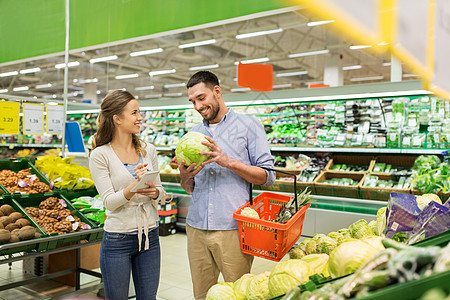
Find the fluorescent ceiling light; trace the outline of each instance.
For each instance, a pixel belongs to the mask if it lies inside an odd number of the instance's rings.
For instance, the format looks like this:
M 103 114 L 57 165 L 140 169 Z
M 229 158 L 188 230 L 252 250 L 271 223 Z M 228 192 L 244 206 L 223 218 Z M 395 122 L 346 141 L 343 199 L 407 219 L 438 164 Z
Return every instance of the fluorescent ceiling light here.
M 278 29 L 262 31 L 255 32 L 242 34 L 235 35 L 236 39 L 242 39 L 247 38 L 254 37 L 258 36 L 271 34 L 278 33 L 282 32 L 284 30 L 282 28 L 278 28 Z
M 218 64 L 214 64 L 212 65 L 207 65 L 203 66 L 191 67 L 188 69 L 191 71 L 202 70 L 209 69 L 218 68 L 219 66 Z
M 136 73 L 132 74 L 121 75 L 115 76 L 115 79 L 122 79 L 137 78 L 139 75 Z
M 168 74 L 174 73 L 177 71 L 174 69 L 171 69 L 167 70 L 153 71 L 149 72 L 150 77 L 151 76 L 159 75 Z
M 335 22 L 335 20 L 323 20 L 325 21 L 320 21 L 308 22 L 307 25 L 308 26 L 310 27 L 322 25 L 330 23 Z
M 379 80 L 385 79 L 384 78 L 384 76 L 371 76 L 369 77 L 362 77 L 356 78 L 352 78 L 349 80 L 353 82 L 362 81 Z
M 90 59 L 89 61 L 92 65 L 94 63 L 108 61 L 118 59 L 118 56 L 117 55 L 114 55 L 110 56 L 102 57 Z
M 59 104 L 56 102 L 48 102 L 47 105 L 51 105 L 55 106 Z M 53 96 L 57 97 L 55 96 L 57 95 L 52 95 L 52 98 L 55 98 Z
M 77 82 L 81 84 L 88 83 L 94 83 L 98 82 L 98 79 L 97 78 L 94 78 L 90 79 L 74 79 L 74 82 Z
M 133 52 L 130 53 L 130 56 L 138 56 L 152 54 L 161 52 L 164 50 L 161 48 L 157 48 L 153 49 L 145 50 Z
M 390 62 L 387 62 L 383 63 L 383 66 L 391 66 L 391 63 Z
M 18 72 L 16 71 L 12 71 L 10 72 L 0 73 L 0 77 L 2 77 L 13 76 L 18 75 Z
M 21 70 L 19 71 L 21 75 L 22 74 L 33 73 L 41 71 L 42 70 L 38 67 L 34 68 L 33 68 Z
M 47 84 L 36 85 L 35 88 L 38 89 L 51 87 L 54 85 L 50 83 L 49 83 Z
M 171 97 L 177 97 L 182 96 L 182 95 L 181 91 L 180 93 L 165 93 L 164 96 Z
M 147 95 L 143 98 L 158 98 L 162 97 L 162 94 L 149 94 L 151 95 Z
M 168 84 L 164 85 L 164 88 L 168 88 L 179 87 L 183 87 L 187 84 L 183 83 L 177 83 L 175 84 Z
M 348 48 L 351 50 L 356 50 L 361 49 L 373 47 L 370 45 L 353 45 Z
M 8 92 L 8 89 L 0 89 L 0 93 L 4 93 Z
M 421 75 L 415 74 L 404 74 L 401 76 L 406 77 L 418 77 Z
M 389 44 L 390 43 L 383 42 L 381 42 L 376 45 L 381 46 L 385 46 Z
M 77 61 L 73 61 L 75 62 L 68 62 L 68 67 L 71 67 L 78 66 L 81 64 Z M 63 68 L 65 67 L 65 63 L 59 63 L 61 64 L 56 64 L 55 67 L 56 68 L 58 69 Z
M 125 88 L 119 88 L 117 89 L 112 89 L 108 90 L 108 93 L 119 90 L 123 91 L 127 91 L 126 90 Z
M 329 53 L 329 50 L 327 49 L 323 49 L 325 50 L 320 50 L 307 52 L 291 54 L 288 55 L 289 58 L 293 58 L 307 56 L 323 54 L 325 54 Z
M 209 39 L 211 40 L 206 40 L 202 41 L 189 43 L 185 44 L 182 44 L 177 47 L 181 48 L 186 48 L 200 46 L 211 44 L 217 43 L 215 39 Z
M 23 87 L 19 87 L 13 88 L 13 91 L 24 91 L 29 90 L 29 87 L 27 86 L 21 86 Z
M 233 78 L 233 81 L 237 82 L 238 80 L 238 78 Z
M 265 57 L 264 58 L 260 58 L 247 60 L 240 61 L 240 63 L 245 64 L 253 63 L 264 62 L 269 61 L 269 58 Z M 233 63 L 236 65 L 240 64 L 239 63 L 239 60 L 238 62 Z
M 273 89 L 280 88 L 288 88 L 292 87 L 292 84 L 288 83 L 290 84 L 285 84 L 273 85 Z
M 276 77 L 281 77 L 296 76 L 308 74 L 308 71 L 297 71 L 299 72 L 294 72 L 280 73 L 276 74 Z
M 101 94 L 101 92 L 102 91 L 98 90 L 96 92 L 97 95 Z
M 229 90 L 232 92 L 238 92 L 245 91 L 249 91 L 252 89 L 248 88 L 234 88 Z
M 135 90 L 152 90 L 156 87 L 152 86 L 144 86 L 140 87 L 136 87 Z
M 348 66 L 342 67 L 342 70 L 351 70 L 360 69 L 363 67 L 360 65 L 355 65 L 351 66 Z

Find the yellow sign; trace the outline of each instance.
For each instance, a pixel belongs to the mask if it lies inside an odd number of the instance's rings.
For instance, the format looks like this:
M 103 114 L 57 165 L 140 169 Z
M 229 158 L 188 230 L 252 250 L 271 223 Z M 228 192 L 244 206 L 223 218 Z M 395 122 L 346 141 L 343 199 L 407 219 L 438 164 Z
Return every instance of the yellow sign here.
M 20 108 L 20 102 L 0 101 L 0 110 L 2 113 L 0 119 L 0 134 L 19 134 L 20 124 L 19 118 Z

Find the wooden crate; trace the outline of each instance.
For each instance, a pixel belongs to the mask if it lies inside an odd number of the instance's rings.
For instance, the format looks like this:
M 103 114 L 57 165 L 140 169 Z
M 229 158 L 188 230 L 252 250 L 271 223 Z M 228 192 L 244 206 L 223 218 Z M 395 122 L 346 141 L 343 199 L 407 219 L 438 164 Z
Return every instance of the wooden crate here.
M 360 187 L 364 181 L 366 174 L 362 173 L 348 172 L 337 172 L 325 171 L 317 176 L 313 183 L 314 183 L 314 194 L 338 197 L 354 198 L 361 199 Z M 322 182 L 333 178 L 348 178 L 352 179 L 358 183 L 356 185 L 348 186 L 334 185 Z
M 377 172 L 374 170 L 375 166 L 375 164 L 380 163 L 390 164 L 391 166 L 400 167 L 409 167 L 412 169 L 415 159 L 416 161 L 417 156 L 401 155 L 387 155 L 385 156 L 379 156 L 375 157 L 375 161 L 373 165 L 373 167 L 371 171 L 374 175 L 388 175 L 391 173 L 381 172 Z
M 324 170 L 328 171 L 337 172 L 346 174 L 347 173 L 355 173 L 353 174 L 359 173 L 363 174 L 369 172 L 371 172 L 375 163 L 374 158 L 373 156 L 366 156 L 344 155 L 335 155 L 328 163 Z M 337 164 L 358 165 L 367 165 L 367 169 L 364 171 L 336 171 L 332 170 L 333 166 Z
M 394 188 L 384 187 L 371 187 L 363 186 L 364 182 L 362 182 L 360 187 L 361 193 L 363 199 L 372 200 L 388 201 L 390 196 L 391 192 L 411 194 L 411 188 L 405 189 Z M 382 180 L 390 180 L 392 175 L 387 174 L 379 173 L 370 173 L 366 176 L 376 176 Z

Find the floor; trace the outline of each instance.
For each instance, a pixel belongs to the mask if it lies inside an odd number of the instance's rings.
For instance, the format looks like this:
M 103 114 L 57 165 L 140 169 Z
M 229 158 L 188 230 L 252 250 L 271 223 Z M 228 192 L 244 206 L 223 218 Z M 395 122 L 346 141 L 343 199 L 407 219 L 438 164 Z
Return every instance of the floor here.
M 160 237 L 162 256 L 162 260 L 160 280 L 158 295 L 158 300 L 176 300 L 193 299 L 192 287 L 186 248 L 186 235 L 182 231 L 172 235 Z M 0 300 L 48 299 L 60 298 L 65 299 L 70 299 L 63 296 L 73 291 L 72 287 L 66 286 L 51 280 L 43 282 L 36 283 L 4 291 L 0 291 Z M 34 275 L 24 274 L 22 261 L 13 262 L 10 270 L 8 264 L 0 264 L 0 285 L 3 285 L 20 280 L 32 278 Z M 252 269 L 252 274 L 258 274 L 265 271 L 270 271 L 275 266 L 276 262 L 256 257 L 255 258 Z M 83 288 L 100 282 L 100 280 L 89 275 L 81 274 L 81 284 Z M 83 295 L 83 296 L 77 299 L 97 299 L 97 290 Z M 130 287 L 130 296 L 134 295 L 134 290 Z

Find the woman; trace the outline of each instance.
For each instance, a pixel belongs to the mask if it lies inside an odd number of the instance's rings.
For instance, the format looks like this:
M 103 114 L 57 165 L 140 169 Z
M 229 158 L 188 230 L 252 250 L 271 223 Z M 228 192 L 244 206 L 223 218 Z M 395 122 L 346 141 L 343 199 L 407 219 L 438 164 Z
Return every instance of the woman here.
M 132 189 L 147 171 L 159 171 L 155 146 L 148 145 L 138 138 L 142 118 L 139 112 L 138 101 L 127 91 L 116 90 L 106 95 L 101 105 L 101 109 L 97 121 L 98 130 L 93 139 L 93 149 L 90 154 L 89 164 L 92 177 L 106 209 L 105 231 L 100 252 L 100 266 L 104 284 L 106 299 L 113 300 L 128 299 L 128 294 L 131 270 L 137 299 L 156 299 L 160 270 L 160 253 L 157 205 L 159 201 L 165 198 L 165 191 L 161 185 L 159 174 L 155 182 L 146 182 L 148 188 L 141 189 L 134 193 Z

